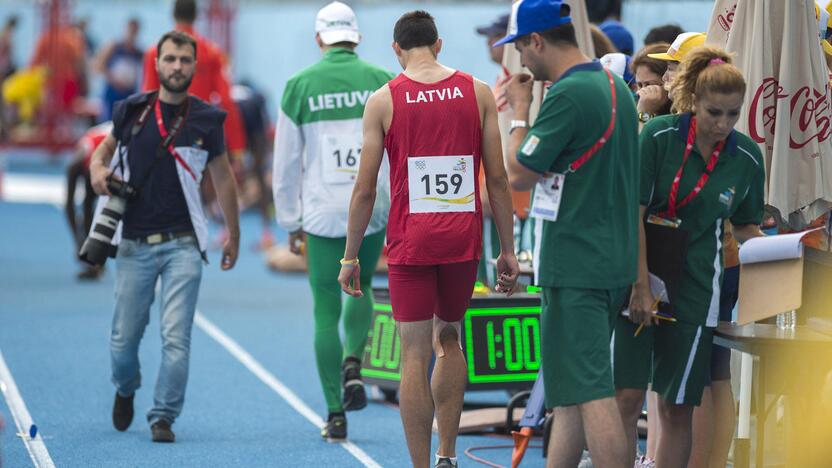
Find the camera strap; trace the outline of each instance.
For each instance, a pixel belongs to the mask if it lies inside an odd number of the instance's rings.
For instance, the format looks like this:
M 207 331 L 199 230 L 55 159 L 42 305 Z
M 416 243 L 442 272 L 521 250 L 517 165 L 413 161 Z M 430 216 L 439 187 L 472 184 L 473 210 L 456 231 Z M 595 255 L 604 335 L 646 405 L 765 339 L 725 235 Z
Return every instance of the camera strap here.
M 124 153 L 128 148 L 133 139 L 142 129 L 153 112 L 157 121 L 157 126 L 162 140 L 147 172 L 142 183 L 135 185 L 136 188 L 142 188 L 152 172 L 158 160 L 162 157 L 164 152 L 170 153 L 175 159 L 191 176 L 196 182 L 197 178 L 193 171 L 177 151 L 174 146 L 175 141 L 182 129 L 190 111 L 190 98 L 186 100 L 175 117 L 170 133 L 165 127 L 161 112 L 161 107 L 157 92 L 149 95 L 149 101 L 138 118 L 132 126 L 127 138 L 120 147 L 119 156 L 119 169 L 124 175 Z

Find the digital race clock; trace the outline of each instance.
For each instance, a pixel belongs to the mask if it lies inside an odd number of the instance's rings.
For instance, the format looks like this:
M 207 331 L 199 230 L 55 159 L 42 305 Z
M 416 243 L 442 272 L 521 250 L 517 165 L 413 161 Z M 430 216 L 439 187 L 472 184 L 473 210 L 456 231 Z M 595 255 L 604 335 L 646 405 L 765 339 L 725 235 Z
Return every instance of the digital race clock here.
M 491 294 L 474 296 L 462 322 L 462 345 L 468 368 L 469 389 L 530 388 L 537 376 L 541 363 L 540 326 L 540 300 L 537 294 L 521 294 L 508 298 L 504 295 Z M 375 294 L 375 305 L 362 367 L 362 375 L 368 383 L 378 385 L 384 389 L 397 389 L 401 375 L 400 342 L 387 289 L 376 289 Z

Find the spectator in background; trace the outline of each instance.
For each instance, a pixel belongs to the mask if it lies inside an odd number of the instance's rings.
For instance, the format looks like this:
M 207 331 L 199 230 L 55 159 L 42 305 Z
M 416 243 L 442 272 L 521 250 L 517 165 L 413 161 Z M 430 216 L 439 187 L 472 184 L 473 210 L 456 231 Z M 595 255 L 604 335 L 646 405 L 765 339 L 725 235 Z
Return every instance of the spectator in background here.
M 60 99 L 57 104 L 58 108 L 52 110 L 59 113 L 69 113 L 76 98 L 83 96 L 82 92 L 85 88 L 84 82 L 86 75 L 86 46 L 84 38 L 79 29 L 73 25 L 61 26 L 54 33 L 47 29 L 43 32 L 37 41 L 34 54 L 31 63 L 32 67 L 44 66 L 48 73 L 50 82 L 57 85 Z
M 257 190 L 257 196 L 256 203 L 261 216 L 262 224 L 262 233 L 258 248 L 264 251 L 274 244 L 274 238 L 271 230 L 273 205 L 271 187 L 267 181 L 271 179 L 271 167 L 268 162 L 271 123 L 268 115 L 265 96 L 250 82 L 243 81 L 231 87 L 231 95 L 239 110 L 245 131 L 248 150 L 251 157 L 248 167 L 242 169 L 247 173 L 238 177 L 241 194 L 245 195 L 247 186 L 244 179 L 254 179 Z
M 617 75 L 622 78 L 631 90 L 634 96 L 637 89 L 635 77 L 632 71 L 631 64 L 632 60 L 631 56 L 618 52 L 603 55 L 599 60 L 603 66 Z
M 600 30 L 607 36 L 619 52 L 631 56 L 634 51 L 634 40 L 632 35 L 626 27 L 616 19 L 608 18 L 599 25 Z
M 605 55 L 612 53 L 619 52 L 615 46 L 599 27 L 593 24 L 590 24 L 590 31 L 595 53 L 595 58 L 599 59 Z
M 663 77 L 667 70 L 668 65 L 667 61 L 648 57 L 648 54 L 657 54 L 665 52 L 669 47 L 669 43 L 658 43 L 646 46 L 639 51 L 632 60 L 631 65 L 637 87 L 637 94 L 638 98 L 637 109 L 639 113 L 639 119 L 642 124 L 656 116 L 669 114 L 672 103 L 664 86 Z
M 81 35 L 82 35 L 86 49 L 86 53 L 90 55 L 94 54 L 96 49 L 96 43 L 90 34 L 88 29 L 90 20 L 91 19 L 87 16 L 81 18 L 77 21 L 75 25 Z
M 502 65 L 504 46 L 502 45 L 497 47 L 493 47 L 494 43 L 503 37 L 504 37 L 508 29 L 509 14 L 502 14 L 490 24 L 486 26 L 479 27 L 475 30 L 478 34 L 485 37 L 487 41 L 487 46 L 491 61 L 498 65 Z
M 127 31 L 124 39 L 110 43 L 99 51 L 94 60 L 94 69 L 99 73 L 103 74 L 106 82 L 103 97 L 103 106 L 99 120 L 106 121 L 111 119 L 113 104 L 137 92 L 142 69 L 143 54 L 142 49 L 137 43 L 140 26 L 139 19 L 131 18 L 127 24 Z
M 18 24 L 18 18 L 15 14 L 8 17 L 0 34 L 0 82 L 16 71 L 16 67 L 14 61 L 14 56 L 13 37 Z
M 678 24 L 667 24 L 666 25 L 658 26 L 651 29 L 644 38 L 644 45 L 646 46 L 658 43 L 662 43 L 671 44 L 681 34 L 685 32 Z

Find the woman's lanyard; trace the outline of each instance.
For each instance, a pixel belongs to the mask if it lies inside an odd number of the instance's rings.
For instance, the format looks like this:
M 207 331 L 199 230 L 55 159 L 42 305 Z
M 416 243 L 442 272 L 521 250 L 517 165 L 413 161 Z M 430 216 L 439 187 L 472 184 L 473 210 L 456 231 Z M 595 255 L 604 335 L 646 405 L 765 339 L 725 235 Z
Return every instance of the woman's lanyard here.
M 161 110 L 160 100 L 157 98 L 154 105 L 154 109 L 158 130 L 162 139 L 162 147 L 166 149 L 175 159 L 191 176 L 197 182 L 197 176 L 174 147 L 175 140 L 180 131 L 189 112 L 190 100 L 186 99 L 184 112 L 179 113 L 174 121 L 170 132 L 165 128 Z
M 693 190 L 683 199 L 677 203 L 680 182 L 685 165 L 689 157 L 695 143 L 697 122 L 696 117 L 692 115 L 686 145 L 681 166 L 678 170 L 671 186 L 668 202 L 668 209 L 659 216 L 672 220 L 677 220 L 677 210 L 682 207 L 690 203 L 701 191 L 707 182 L 711 173 L 715 167 L 718 161 L 720 153 L 723 148 L 725 141 L 723 140 L 717 143 L 702 175 Z

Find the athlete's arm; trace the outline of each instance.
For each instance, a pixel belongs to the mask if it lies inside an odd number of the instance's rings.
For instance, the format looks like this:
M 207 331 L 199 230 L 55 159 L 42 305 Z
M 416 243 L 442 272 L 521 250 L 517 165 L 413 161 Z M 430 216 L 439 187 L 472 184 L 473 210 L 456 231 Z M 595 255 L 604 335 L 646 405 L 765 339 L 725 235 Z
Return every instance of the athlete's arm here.
M 512 293 L 519 271 L 514 252 L 513 227 L 513 209 L 502 152 L 501 138 L 497 118 L 497 108 L 491 89 L 484 83 L 477 80 L 475 86 L 477 100 L 482 110 L 482 158 L 489 203 L 500 239 L 501 253 L 498 259 L 498 270 L 500 274 L 498 280 L 498 290 Z
M 115 137 L 110 133 L 99 145 L 93 153 L 90 163 L 90 170 L 91 184 L 96 194 L 101 195 L 110 195 L 107 185 L 106 179 L 110 175 L 109 166 L 116 148 L 117 143 Z
M 517 157 L 520 147 L 527 136 L 529 129 L 517 127 L 509 134 L 508 152 L 506 163 L 508 174 L 508 179 L 513 189 L 519 191 L 530 191 L 540 179 L 541 174 L 529 169 L 518 162 Z M 527 74 L 513 74 L 504 86 L 506 97 L 511 107 L 513 114 L 512 119 L 529 122 L 532 97 L 533 78 Z
M 347 237 L 344 259 L 349 260 L 356 259 L 364 235 L 371 218 L 376 197 L 377 180 L 384 153 L 385 123 L 392 113 L 392 99 L 389 88 L 385 85 L 368 99 L 363 115 L 363 141 L 358 174 L 351 198 L 348 216 Z M 356 265 L 343 265 L 338 278 L 343 291 L 355 297 L 360 297 L 360 267 Z M 367 265 L 367 268 L 374 268 L 374 265 Z
M 207 164 L 217 195 L 217 200 L 221 208 L 229 236 L 223 247 L 221 266 L 221 270 L 230 270 L 236 262 L 238 254 L 240 234 L 239 223 L 239 211 L 236 185 L 227 154 L 225 152 L 214 158 Z
M 301 129 L 296 122 L 297 116 L 290 116 L 294 113 L 287 109 L 286 101 L 297 98 L 290 81 L 284 92 L 283 99 L 280 105 L 276 127 L 273 156 L 272 189 L 275 211 L 275 217 L 278 225 L 290 233 L 289 246 L 291 252 L 297 255 L 301 254 L 300 244 L 304 241 L 302 227 L 302 195 L 304 135 Z

